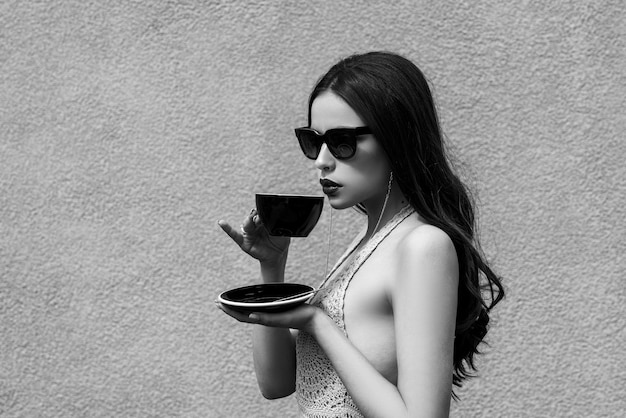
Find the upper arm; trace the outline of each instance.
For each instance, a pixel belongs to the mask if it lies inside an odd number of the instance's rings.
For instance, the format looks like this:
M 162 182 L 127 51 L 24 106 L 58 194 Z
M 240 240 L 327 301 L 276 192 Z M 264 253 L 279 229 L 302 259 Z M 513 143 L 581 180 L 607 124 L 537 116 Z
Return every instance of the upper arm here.
M 414 229 L 399 244 L 395 278 L 392 293 L 398 367 L 398 388 L 409 411 L 413 410 L 428 411 L 428 416 L 447 416 L 451 394 L 453 363 L 454 336 L 456 317 L 458 282 L 458 260 L 454 246 L 448 235 L 436 227 L 426 225 Z

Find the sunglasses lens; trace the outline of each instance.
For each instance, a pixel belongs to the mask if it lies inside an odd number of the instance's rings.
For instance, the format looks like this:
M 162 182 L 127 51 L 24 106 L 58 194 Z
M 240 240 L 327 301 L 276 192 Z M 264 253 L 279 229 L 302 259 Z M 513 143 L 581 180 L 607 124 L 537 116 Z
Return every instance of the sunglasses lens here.
M 296 130 L 296 135 L 299 141 L 300 146 L 303 152 L 307 158 L 312 159 L 316 159 L 319 154 L 321 147 L 321 140 L 314 132 L 306 130 Z
M 354 155 L 355 151 L 350 145 L 346 144 L 340 144 L 336 149 L 334 153 L 336 157 L 341 159 L 345 159 L 349 158 Z
M 336 132 L 328 139 L 327 143 L 331 152 L 336 158 L 341 159 L 346 159 L 351 157 L 354 155 L 356 148 L 356 143 L 355 136 L 350 132 Z

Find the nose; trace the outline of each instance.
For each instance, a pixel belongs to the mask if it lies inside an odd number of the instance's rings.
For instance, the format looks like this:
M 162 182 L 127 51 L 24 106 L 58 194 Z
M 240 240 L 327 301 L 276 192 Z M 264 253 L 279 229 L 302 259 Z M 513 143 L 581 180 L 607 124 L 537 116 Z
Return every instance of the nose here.
M 335 167 L 335 159 L 330 152 L 326 144 L 324 142 L 321 147 L 320 152 L 318 156 L 315 161 L 315 167 L 322 171 L 332 171 Z

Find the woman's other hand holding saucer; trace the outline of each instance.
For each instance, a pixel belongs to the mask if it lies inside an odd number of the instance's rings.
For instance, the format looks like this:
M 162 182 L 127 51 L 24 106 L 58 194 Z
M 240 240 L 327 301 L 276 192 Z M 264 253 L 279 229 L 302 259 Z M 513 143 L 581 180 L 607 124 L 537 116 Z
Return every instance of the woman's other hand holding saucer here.
M 323 311 L 319 308 L 306 303 L 295 308 L 282 312 L 275 313 L 257 312 L 248 313 L 235 310 L 228 307 L 223 304 L 216 301 L 216 305 L 225 313 L 240 322 L 262 325 L 269 327 L 279 328 L 296 329 L 305 331 L 312 333 L 316 317 L 326 316 Z

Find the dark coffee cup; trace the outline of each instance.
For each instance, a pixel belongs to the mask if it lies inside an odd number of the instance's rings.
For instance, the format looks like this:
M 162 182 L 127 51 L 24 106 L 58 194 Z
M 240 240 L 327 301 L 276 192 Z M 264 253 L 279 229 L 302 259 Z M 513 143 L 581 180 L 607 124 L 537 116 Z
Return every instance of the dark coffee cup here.
M 319 220 L 323 207 L 323 196 L 318 196 L 256 193 L 256 202 L 257 210 L 262 221 L 269 234 L 273 236 L 306 237 L 313 229 Z

